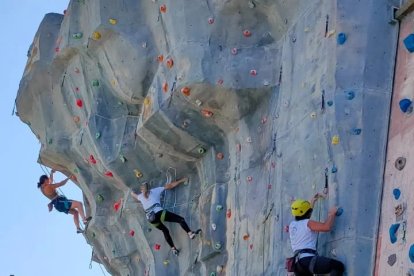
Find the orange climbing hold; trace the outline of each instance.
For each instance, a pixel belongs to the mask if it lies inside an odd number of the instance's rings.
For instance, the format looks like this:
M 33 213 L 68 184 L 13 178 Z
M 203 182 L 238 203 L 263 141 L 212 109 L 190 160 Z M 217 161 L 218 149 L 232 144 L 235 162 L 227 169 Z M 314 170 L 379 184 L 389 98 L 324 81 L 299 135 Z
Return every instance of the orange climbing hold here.
M 97 162 L 92 154 L 91 156 L 90 154 L 89 159 L 90 163 L 94 164 L 98 163 Z
M 129 234 L 132 238 L 135 234 L 135 231 L 134 230 L 130 230 L 129 233 Z
M 166 13 L 167 9 L 166 5 L 164 4 L 159 7 L 161 8 L 159 8 L 161 13 Z
M 76 105 L 81 108 L 83 105 L 83 103 L 81 99 L 77 99 L 76 101 Z
M 113 173 L 110 171 L 106 171 L 105 174 L 105 176 L 109 177 L 113 177 Z
M 157 56 L 157 61 L 159 62 L 163 62 L 164 58 L 165 57 L 161 54 Z
M 169 91 L 168 90 L 168 83 L 166 82 L 164 82 L 162 86 L 162 90 L 165 92 Z
M 246 37 L 250 37 L 252 33 L 248 30 L 247 29 L 243 31 L 243 35 Z
M 201 112 L 203 116 L 208 118 L 213 116 L 214 114 L 213 112 L 206 109 L 202 109 Z
M 170 58 L 166 60 L 166 64 L 167 68 L 171 69 L 173 67 L 174 63 L 173 59 Z
M 248 233 L 247 233 L 243 235 L 243 240 L 247 241 L 247 239 L 248 241 L 250 237 Z
M 192 90 L 188 87 L 186 86 L 181 89 L 182 94 L 186 96 L 190 96 L 190 91 Z

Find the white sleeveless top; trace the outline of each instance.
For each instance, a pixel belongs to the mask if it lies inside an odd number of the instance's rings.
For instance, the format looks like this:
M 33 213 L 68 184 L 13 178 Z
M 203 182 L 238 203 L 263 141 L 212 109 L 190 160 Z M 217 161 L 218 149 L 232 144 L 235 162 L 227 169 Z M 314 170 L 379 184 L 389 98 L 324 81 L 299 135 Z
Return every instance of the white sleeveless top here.
M 313 231 L 307 226 L 309 219 L 305 219 L 298 221 L 292 221 L 289 226 L 289 233 L 290 237 L 291 245 L 293 252 L 303 249 L 311 249 L 316 250 L 317 236 L 317 232 Z

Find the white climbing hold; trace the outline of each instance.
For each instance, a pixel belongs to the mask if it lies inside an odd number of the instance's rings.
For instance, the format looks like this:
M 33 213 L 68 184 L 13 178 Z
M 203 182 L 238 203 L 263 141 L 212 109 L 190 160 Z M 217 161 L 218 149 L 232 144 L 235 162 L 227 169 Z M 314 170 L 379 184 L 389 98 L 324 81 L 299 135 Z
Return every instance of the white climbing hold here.
M 215 223 L 212 223 L 211 227 L 213 231 L 216 231 L 217 227 Z

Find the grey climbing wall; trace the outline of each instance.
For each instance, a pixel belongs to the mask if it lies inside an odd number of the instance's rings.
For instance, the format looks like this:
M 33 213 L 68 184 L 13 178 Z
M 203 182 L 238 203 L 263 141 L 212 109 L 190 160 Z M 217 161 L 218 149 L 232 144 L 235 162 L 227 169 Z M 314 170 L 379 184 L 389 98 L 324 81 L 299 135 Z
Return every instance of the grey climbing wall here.
M 393 73 L 397 26 L 389 24 L 391 5 L 388 1 L 302 1 L 296 0 L 208 1 L 142 1 L 72 0 L 64 15 L 47 14 L 29 50 L 29 57 L 17 97 L 17 109 L 21 120 L 27 123 L 42 144 L 38 162 L 68 174 L 75 174 L 89 213 L 94 217 L 85 236 L 94 249 L 94 261 L 101 262 L 112 275 L 285 275 L 284 258 L 291 255 L 286 227 L 290 221 L 290 202 L 297 197 L 308 198 L 325 187 L 325 174 L 328 181 L 328 197 L 316 206 L 315 219 L 324 219 L 329 206 L 340 205 L 345 209 L 332 234 L 319 235 L 319 253 L 340 259 L 346 264 L 349 275 L 370 275 L 373 270 Z M 185 217 L 192 229 L 201 228 L 203 233 L 193 241 L 176 225 L 167 224 L 181 253 L 179 258 L 172 255 L 160 232 L 147 224 L 142 208 L 130 195 L 131 189 L 137 189 L 140 182 L 149 181 L 154 188 L 181 176 L 189 176 L 188 183 L 164 194 L 163 207 Z

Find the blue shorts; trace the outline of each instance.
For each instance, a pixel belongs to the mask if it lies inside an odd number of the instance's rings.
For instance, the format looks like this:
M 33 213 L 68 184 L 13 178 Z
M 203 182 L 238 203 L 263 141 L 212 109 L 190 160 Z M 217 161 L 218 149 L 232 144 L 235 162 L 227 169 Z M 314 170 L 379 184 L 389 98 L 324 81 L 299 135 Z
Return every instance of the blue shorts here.
M 60 196 L 56 198 L 51 202 L 57 211 L 66 213 L 67 215 L 70 210 L 72 205 L 72 200 L 68 200 L 67 198 L 63 196 Z

